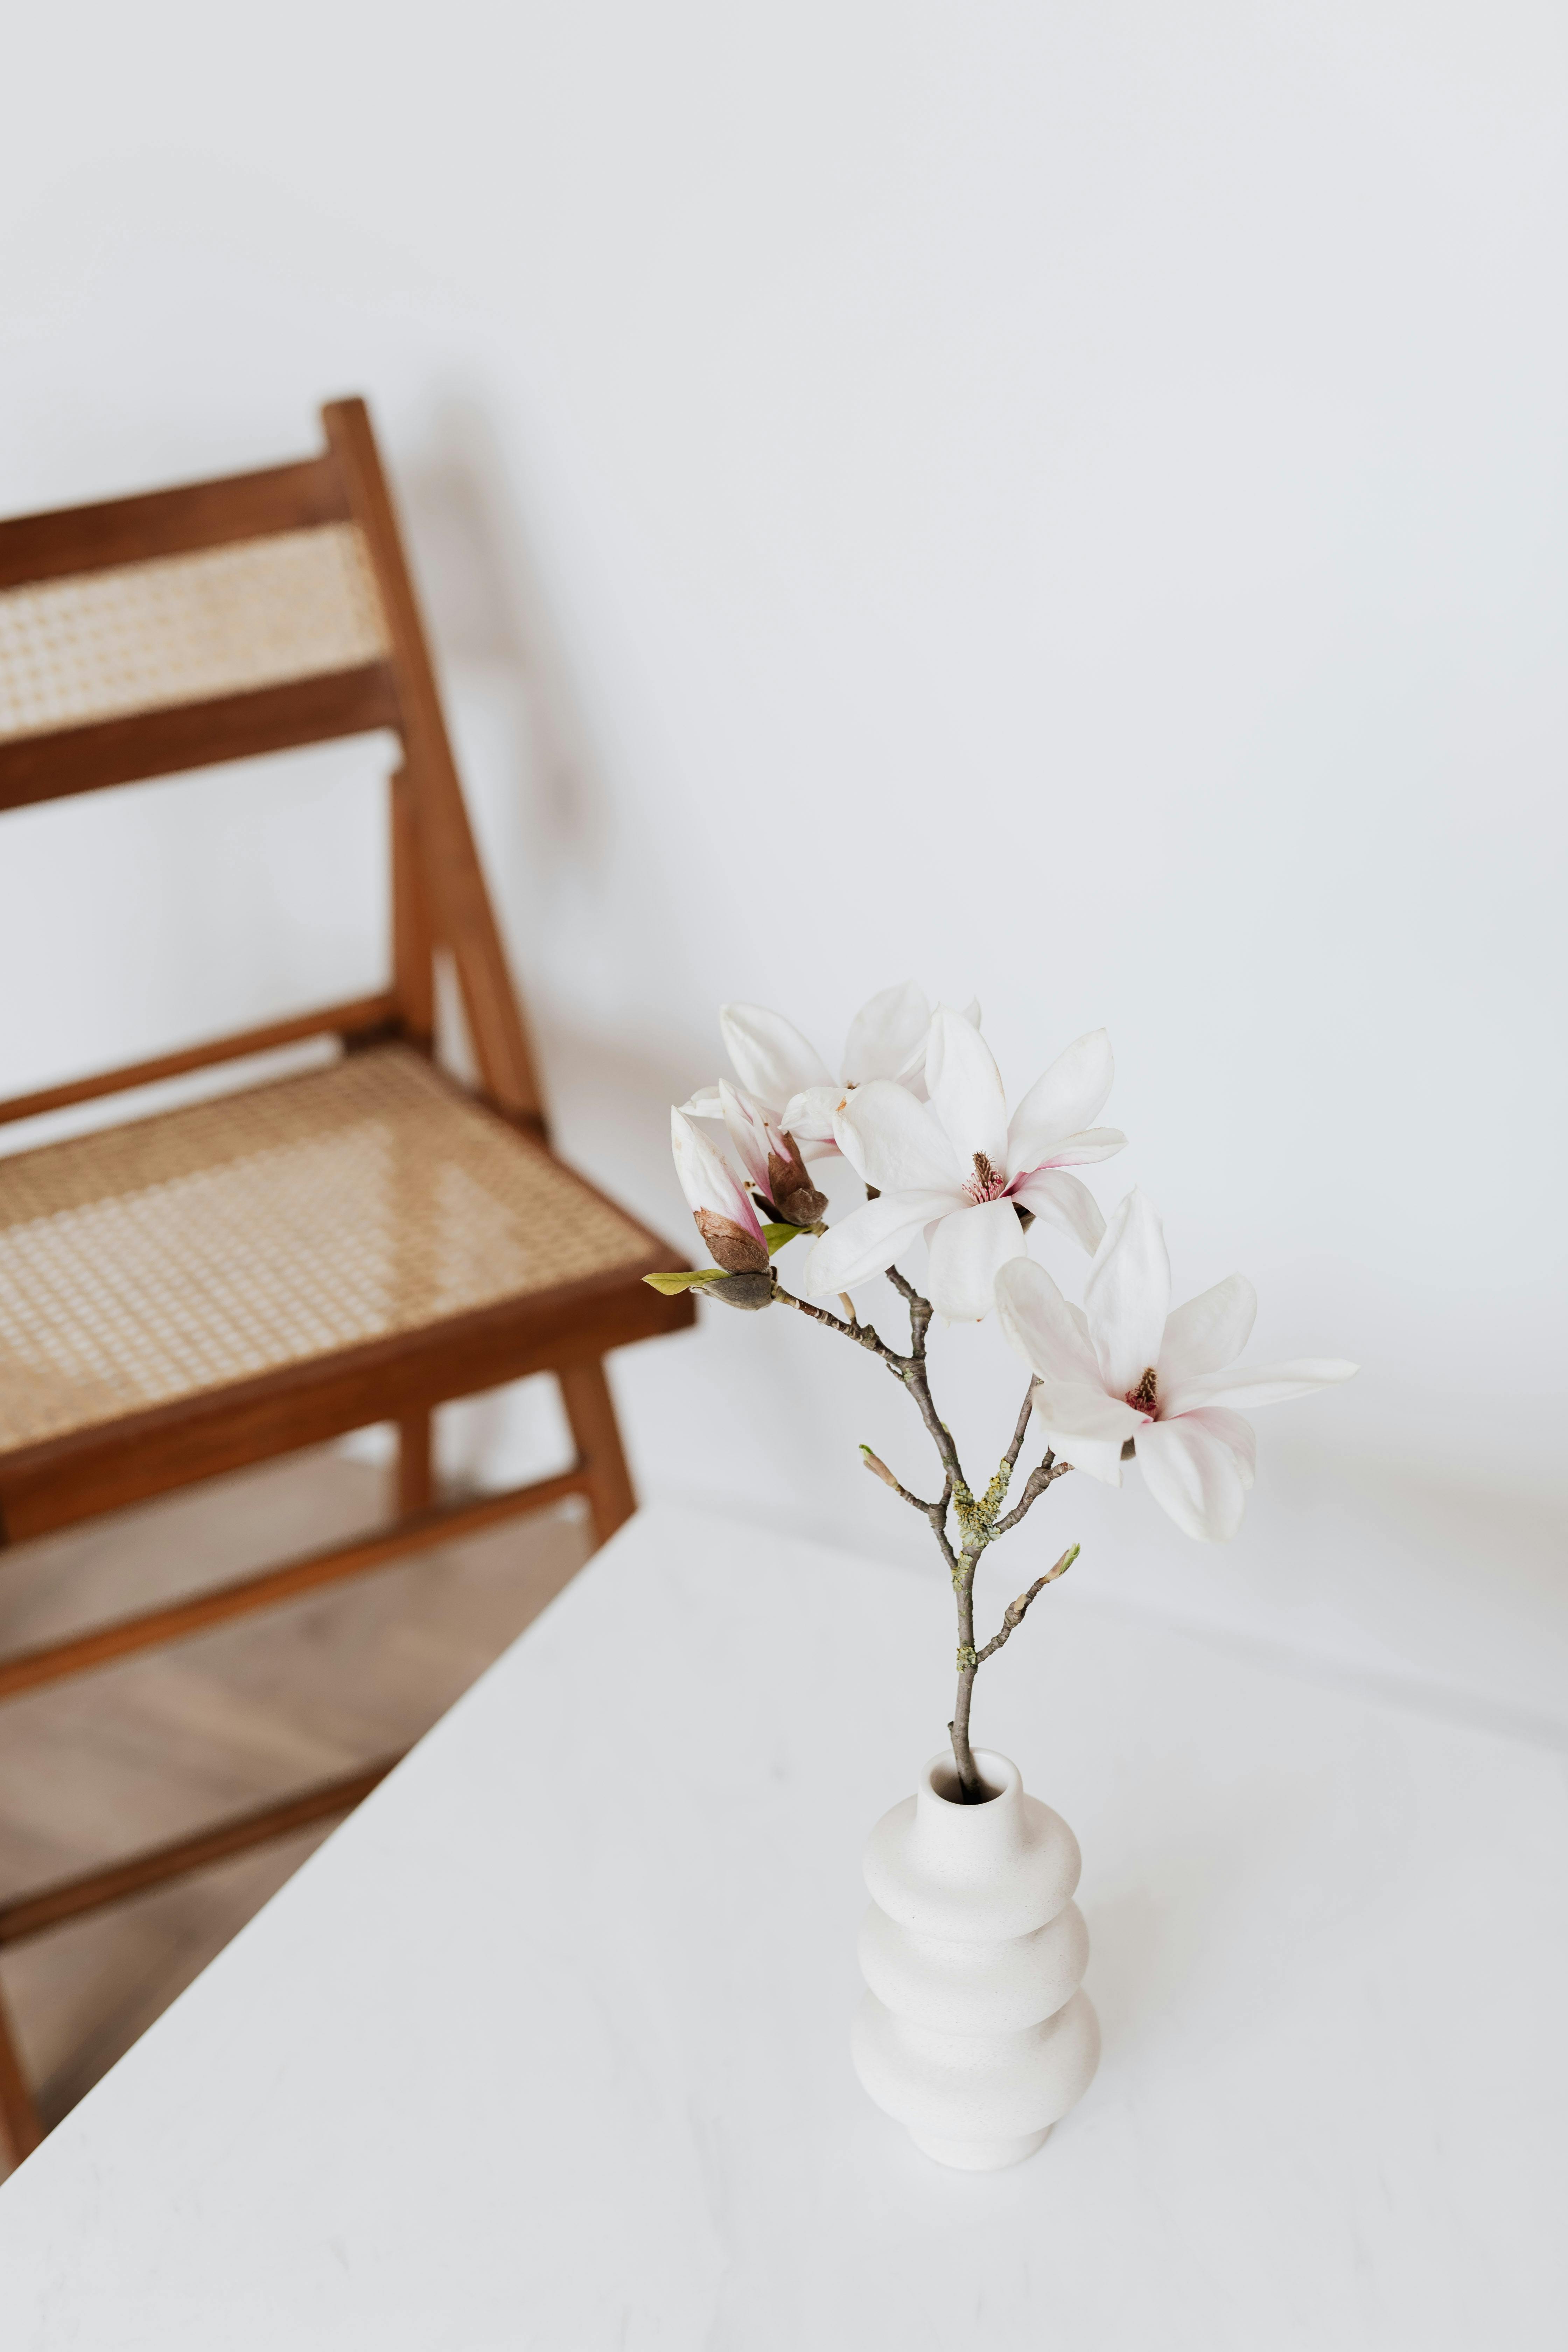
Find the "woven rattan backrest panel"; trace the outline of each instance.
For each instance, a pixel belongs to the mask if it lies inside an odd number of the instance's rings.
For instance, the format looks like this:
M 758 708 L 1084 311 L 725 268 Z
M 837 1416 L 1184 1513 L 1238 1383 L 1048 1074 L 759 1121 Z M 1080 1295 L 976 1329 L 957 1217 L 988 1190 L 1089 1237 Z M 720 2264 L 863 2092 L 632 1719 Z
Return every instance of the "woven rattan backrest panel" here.
M 358 667 L 385 658 L 390 642 L 372 568 L 356 525 L 337 523 L 285 532 L 227 546 L 82 573 L 0 592 L 0 742 Z
M 0 1452 L 623 1266 L 646 1256 L 647 1237 L 537 1146 L 455 1091 L 414 1051 L 394 1046 L 358 1054 L 326 1070 L 0 1161 Z

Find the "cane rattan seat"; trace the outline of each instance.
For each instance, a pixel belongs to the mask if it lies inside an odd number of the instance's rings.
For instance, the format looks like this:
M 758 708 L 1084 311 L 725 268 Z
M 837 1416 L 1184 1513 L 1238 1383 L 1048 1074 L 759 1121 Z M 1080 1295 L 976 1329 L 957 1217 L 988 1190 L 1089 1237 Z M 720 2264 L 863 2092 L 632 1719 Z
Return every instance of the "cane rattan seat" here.
M 19 1447 L 304 1361 L 647 1262 L 648 1236 L 535 1142 L 466 1096 L 409 1047 L 395 1045 L 352 1054 L 332 1066 L 0 1160 L 0 1450 Z
M 0 812 L 358 734 L 395 740 L 388 783 L 391 897 L 387 983 L 374 994 L 0 1102 L 0 1122 L 15 1122 L 316 1037 L 340 1041 L 326 1066 L 0 1158 L 0 1547 L 377 1423 L 396 1430 L 395 1514 L 368 1535 L 0 1660 L 0 1701 L 300 1596 L 513 1516 L 580 1496 L 603 1541 L 635 1507 L 603 1360 L 608 1350 L 689 1324 L 690 1297 L 662 1297 L 642 1281 L 676 1255 L 553 1156 L 522 1014 L 473 841 L 399 533 L 363 403 L 345 400 L 325 409 L 326 448 L 299 464 L 0 523 Z M 559 1473 L 498 1493 L 441 1495 L 433 1477 L 432 1412 L 440 1404 L 543 1371 L 556 1379 L 575 1454 Z M 354 1775 L 53 1886 L 0 1899 L 0 1947 L 354 1804 L 395 1759 L 379 1759 Z M 41 2129 L 0 2001 L 0 2148 L 25 2157 Z M 437 1066 L 437 960 L 452 977 L 477 1084 L 467 1090 Z

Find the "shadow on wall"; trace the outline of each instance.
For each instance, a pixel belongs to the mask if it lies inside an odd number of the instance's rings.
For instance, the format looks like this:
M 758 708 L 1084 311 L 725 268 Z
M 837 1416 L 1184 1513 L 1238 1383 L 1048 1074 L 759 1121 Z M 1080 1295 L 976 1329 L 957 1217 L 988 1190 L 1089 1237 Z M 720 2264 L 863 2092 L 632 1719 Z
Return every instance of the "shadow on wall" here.
M 611 811 L 603 766 L 561 628 L 554 618 L 533 540 L 498 436 L 483 406 L 472 399 L 449 399 L 438 407 L 425 447 L 397 468 L 398 491 L 427 622 L 441 659 L 457 672 L 502 673 L 514 681 L 526 709 L 525 741 L 520 746 L 530 785 L 516 812 L 529 859 L 542 870 L 603 865 L 611 841 Z

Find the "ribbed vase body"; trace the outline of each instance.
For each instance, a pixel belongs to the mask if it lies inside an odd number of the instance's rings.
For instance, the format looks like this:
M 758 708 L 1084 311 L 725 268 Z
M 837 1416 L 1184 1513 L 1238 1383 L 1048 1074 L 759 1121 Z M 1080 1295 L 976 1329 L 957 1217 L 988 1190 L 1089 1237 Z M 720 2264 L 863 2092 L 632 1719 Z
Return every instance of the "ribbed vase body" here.
M 1100 2054 L 1099 2021 L 1079 1983 L 1089 1957 L 1087 1927 L 1073 1897 L 1081 1868 L 1077 1841 L 1059 1815 L 1025 1792 L 1016 1766 L 991 1750 L 974 1751 L 990 1799 L 980 1805 L 959 1804 L 951 1758 L 935 1757 L 922 1773 L 917 1793 L 884 1815 L 867 1843 L 863 1869 L 872 1899 L 859 1934 L 859 1959 L 868 1990 L 857 2016 L 852 2046 L 857 2073 L 872 2100 L 906 2126 L 917 2146 L 938 2161 L 963 2169 L 995 2169 L 1030 2156 L 1089 2085 Z

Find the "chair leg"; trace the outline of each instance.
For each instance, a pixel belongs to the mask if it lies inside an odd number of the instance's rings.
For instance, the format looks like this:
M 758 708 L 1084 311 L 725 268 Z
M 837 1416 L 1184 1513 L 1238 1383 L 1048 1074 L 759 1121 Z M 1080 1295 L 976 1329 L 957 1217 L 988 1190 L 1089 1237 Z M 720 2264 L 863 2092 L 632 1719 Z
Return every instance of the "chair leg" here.
M 432 1414 L 427 1411 L 401 1417 L 397 1423 L 397 1472 L 396 1486 L 398 1516 L 403 1517 L 427 1507 L 434 1498 L 432 1431 Z
M 0 2154 L 16 2167 L 40 2144 L 43 2134 L 13 2040 L 3 1993 L 0 1993 Z
M 636 1497 L 622 1447 L 615 1410 L 602 1361 L 595 1360 L 558 1372 L 563 1402 L 582 1464 L 588 1473 L 588 1495 L 597 1543 L 603 1544 L 636 1510 Z

